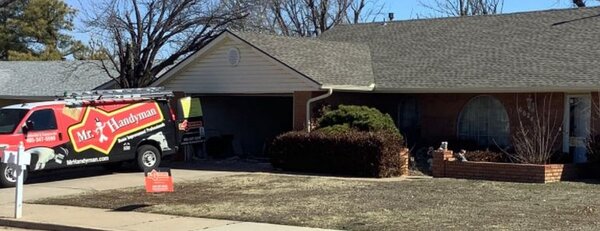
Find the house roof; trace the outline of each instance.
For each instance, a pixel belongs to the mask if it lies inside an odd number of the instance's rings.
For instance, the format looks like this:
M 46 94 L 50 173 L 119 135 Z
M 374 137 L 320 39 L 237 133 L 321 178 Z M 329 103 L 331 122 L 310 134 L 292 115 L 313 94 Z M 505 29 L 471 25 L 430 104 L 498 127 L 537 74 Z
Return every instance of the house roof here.
M 545 11 L 496 15 L 400 21 L 349 25 L 338 25 L 318 38 L 324 41 L 334 41 L 366 44 L 369 48 L 372 61 L 372 67 L 377 91 L 419 92 L 434 91 L 462 91 L 472 89 L 499 91 L 530 90 L 559 90 L 600 88 L 600 22 L 600 7 L 589 8 Z
M 112 80 L 103 69 L 98 61 L 2 61 L 0 67 L 0 98 L 37 98 L 61 96 L 67 91 L 81 91 L 94 89 Z
M 364 44 L 320 40 L 313 38 L 302 38 L 271 35 L 256 33 L 230 32 L 235 36 L 261 51 L 281 62 L 322 85 L 349 86 L 370 86 L 374 81 L 373 72 L 371 66 L 371 58 L 369 47 Z

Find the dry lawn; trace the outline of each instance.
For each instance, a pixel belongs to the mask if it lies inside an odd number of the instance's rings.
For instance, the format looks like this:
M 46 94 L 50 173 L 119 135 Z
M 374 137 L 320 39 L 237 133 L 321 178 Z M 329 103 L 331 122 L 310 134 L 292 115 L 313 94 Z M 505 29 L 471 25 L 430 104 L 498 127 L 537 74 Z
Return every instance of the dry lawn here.
M 69 197 L 44 199 L 35 203 L 42 203 L 127 210 L 188 216 L 260 222 L 337 229 L 364 230 L 528 230 L 597 230 L 600 225 L 600 185 L 596 183 L 578 183 L 570 182 L 546 184 L 531 184 L 445 179 L 423 179 L 403 181 L 383 181 L 344 179 L 324 177 L 263 174 L 251 174 L 216 178 L 209 180 L 176 185 L 176 193 L 155 195 L 145 193 L 142 188 L 106 191 Z

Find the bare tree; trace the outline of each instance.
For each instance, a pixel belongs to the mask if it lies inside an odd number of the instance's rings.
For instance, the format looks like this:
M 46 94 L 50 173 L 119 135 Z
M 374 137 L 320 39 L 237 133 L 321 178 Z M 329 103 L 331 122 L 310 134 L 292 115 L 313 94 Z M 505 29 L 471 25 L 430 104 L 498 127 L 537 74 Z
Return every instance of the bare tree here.
M 106 38 L 98 42 L 108 53 L 108 61 L 103 61 L 102 64 L 107 74 L 117 82 L 122 88 L 144 87 L 153 82 L 156 76 L 177 61 L 204 47 L 207 43 L 225 29 L 229 24 L 246 16 L 246 9 L 227 9 L 221 1 L 209 0 L 105 0 L 89 5 L 89 9 L 84 9 L 87 16 L 85 23 L 90 30 L 93 38 Z M 113 67 L 118 74 L 114 74 Z
M 546 95 L 539 97 L 536 93 L 526 98 L 526 105 L 522 107 L 519 103 L 519 96 L 516 97 L 516 110 L 517 124 L 513 128 L 512 142 L 514 149 L 514 153 L 505 152 L 511 160 L 518 163 L 537 164 L 547 164 L 556 150 L 558 137 L 561 133 L 562 122 L 559 116 L 559 111 L 552 107 L 552 94 Z
M 250 15 L 243 20 L 237 21 L 234 28 L 242 30 L 255 30 L 290 36 L 302 36 L 306 37 L 317 36 L 339 24 L 350 23 L 357 23 L 375 20 L 377 16 L 381 15 L 381 11 L 383 7 L 379 0 L 225 0 L 230 8 L 234 9 L 240 7 L 245 7 L 250 8 Z
M 501 13 L 504 2 L 504 0 L 435 0 L 432 4 L 428 4 L 420 2 L 421 5 L 443 15 L 448 16 L 461 16 L 480 15 L 484 15 Z
M 573 4 L 577 6 L 578 7 L 586 7 L 585 1 L 583 0 L 573 0 Z

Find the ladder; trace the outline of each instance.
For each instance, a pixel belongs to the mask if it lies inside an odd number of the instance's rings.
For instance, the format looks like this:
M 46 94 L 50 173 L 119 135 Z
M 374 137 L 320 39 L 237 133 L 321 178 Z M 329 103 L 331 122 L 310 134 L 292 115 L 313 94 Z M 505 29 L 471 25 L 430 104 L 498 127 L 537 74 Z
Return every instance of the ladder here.
M 163 87 L 149 87 L 147 88 L 114 89 L 106 90 L 99 90 L 76 92 L 70 93 L 65 93 L 64 100 L 68 106 L 79 106 L 95 104 L 110 103 L 132 102 L 153 99 L 167 99 L 174 96 L 173 92 L 165 90 Z

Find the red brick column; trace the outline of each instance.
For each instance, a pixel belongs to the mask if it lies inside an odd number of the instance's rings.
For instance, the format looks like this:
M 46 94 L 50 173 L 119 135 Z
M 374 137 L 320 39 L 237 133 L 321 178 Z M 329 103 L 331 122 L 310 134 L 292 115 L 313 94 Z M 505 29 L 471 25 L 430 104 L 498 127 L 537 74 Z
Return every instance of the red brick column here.
M 312 92 L 294 92 L 293 99 L 293 129 L 297 131 L 300 131 L 306 129 L 304 128 L 306 117 L 306 104 L 308 100 L 312 97 Z
M 293 95 L 293 130 L 298 131 L 305 130 L 306 114 L 306 104 L 310 99 L 326 93 L 319 91 L 313 91 L 315 92 L 307 91 L 296 91 Z M 312 104 L 311 107 L 315 107 Z M 311 112 L 312 114 L 312 109 Z
M 401 168 L 401 175 L 409 175 L 409 161 L 410 155 L 409 150 L 410 149 L 406 148 L 401 151 L 401 155 L 400 153 L 402 159 L 400 160 L 402 161 Z
M 445 162 L 448 161 L 452 161 L 454 160 L 453 153 L 451 150 L 437 150 L 433 152 L 432 163 L 432 176 L 435 177 L 445 177 Z

